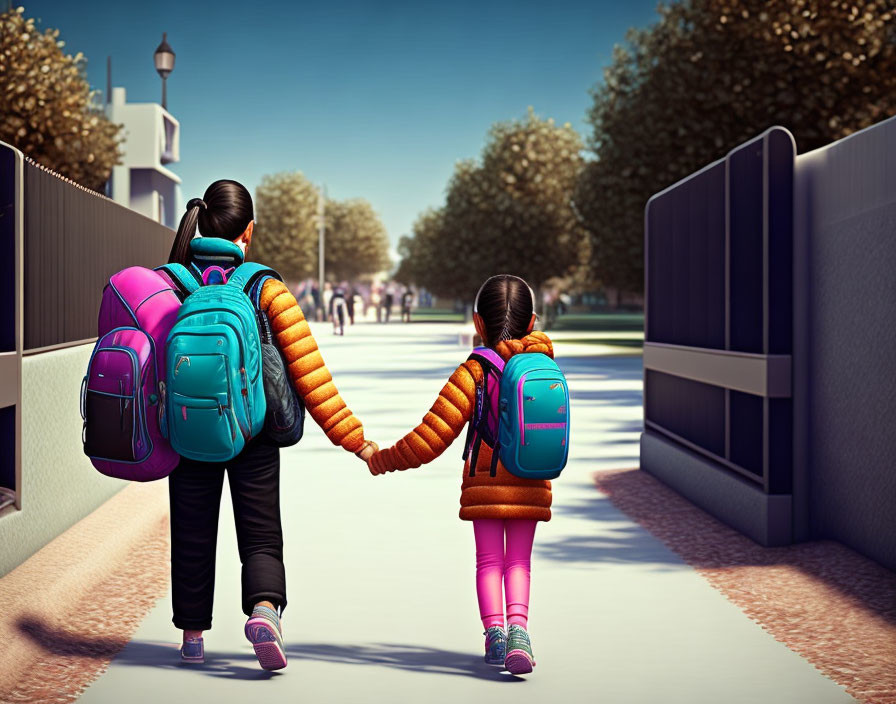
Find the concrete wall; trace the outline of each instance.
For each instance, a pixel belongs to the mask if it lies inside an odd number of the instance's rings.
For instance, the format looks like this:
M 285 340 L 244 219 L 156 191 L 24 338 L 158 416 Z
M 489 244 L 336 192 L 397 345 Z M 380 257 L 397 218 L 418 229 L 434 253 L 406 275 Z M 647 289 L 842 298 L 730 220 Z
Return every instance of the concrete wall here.
M 717 188 L 701 186 L 720 170 L 722 161 L 707 167 L 652 198 L 645 213 L 648 307 L 645 352 L 645 431 L 640 464 L 712 514 L 765 545 L 815 539 L 836 539 L 896 571 L 896 226 L 896 118 L 892 118 L 804 156 L 764 147 L 762 152 L 746 150 L 756 139 L 733 150 L 725 160 L 727 197 L 722 211 Z M 737 300 L 736 271 L 747 271 L 743 281 L 755 304 L 760 285 L 766 287 L 762 308 L 754 305 L 753 315 L 729 320 L 726 348 L 751 352 L 757 361 L 793 351 L 786 382 L 793 408 L 768 394 L 765 427 L 755 422 L 741 433 L 745 448 L 766 452 L 775 436 L 779 445 L 778 480 L 765 486 L 766 501 L 750 494 L 753 488 L 726 472 L 750 467 L 735 460 L 734 383 L 709 380 L 710 367 L 677 366 L 671 371 L 692 381 L 662 387 L 652 378 L 675 354 L 697 356 L 687 345 L 718 345 L 699 336 L 667 336 L 667 330 L 689 330 L 708 317 L 698 307 L 712 305 L 712 290 L 698 277 L 713 251 L 701 239 L 704 229 L 717 239 L 725 232 L 730 281 L 724 297 L 733 306 Z M 699 398 L 692 380 L 707 382 L 711 389 L 729 388 L 726 404 L 728 444 L 722 457 L 718 439 L 721 410 L 711 411 L 709 394 Z M 733 156 L 739 154 L 765 160 L 768 169 L 762 179 L 732 179 Z M 777 257 L 769 256 L 771 214 L 783 233 L 792 227 L 792 237 L 777 238 Z M 734 331 L 754 337 L 753 348 L 735 344 Z M 759 270 L 744 269 L 744 251 L 762 264 Z M 736 227 L 743 230 L 745 248 L 737 249 Z M 791 172 L 792 178 L 773 180 L 775 172 Z M 758 409 L 758 391 L 748 390 L 753 404 Z M 751 206 L 735 211 L 741 198 Z M 773 314 L 779 316 L 780 325 L 773 329 Z M 785 530 L 785 514 L 793 533 Z M 754 344 L 764 338 L 762 350 Z
M 796 158 L 796 252 L 806 295 L 803 303 L 804 341 L 794 367 L 805 370 L 799 382 L 807 395 L 803 410 L 808 513 L 811 536 L 836 539 L 896 570 L 896 352 L 896 117 L 828 146 Z
M 22 372 L 22 438 L 21 509 L 0 515 L 0 576 L 7 573 L 51 540 L 126 486 L 126 482 L 106 477 L 95 470 L 83 452 L 81 441 L 81 421 L 79 409 L 80 386 L 93 345 L 83 345 L 24 357 Z

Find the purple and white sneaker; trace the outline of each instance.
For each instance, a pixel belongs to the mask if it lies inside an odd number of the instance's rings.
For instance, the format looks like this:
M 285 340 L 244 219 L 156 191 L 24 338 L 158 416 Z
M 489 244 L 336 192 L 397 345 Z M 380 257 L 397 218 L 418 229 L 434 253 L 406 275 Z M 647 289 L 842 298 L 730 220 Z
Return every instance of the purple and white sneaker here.
M 201 664 L 205 662 L 204 657 L 204 646 L 202 637 L 185 639 L 180 650 L 181 660 L 186 663 L 195 664 Z
M 517 675 L 530 673 L 536 663 L 532 652 L 530 638 L 526 629 L 516 624 L 509 625 L 505 661 L 505 668 L 512 674 Z
M 245 626 L 245 635 L 252 644 L 260 665 L 264 670 L 278 670 L 287 667 L 287 661 L 283 645 L 279 616 L 276 611 L 265 606 L 258 605 L 254 608 L 251 616 Z

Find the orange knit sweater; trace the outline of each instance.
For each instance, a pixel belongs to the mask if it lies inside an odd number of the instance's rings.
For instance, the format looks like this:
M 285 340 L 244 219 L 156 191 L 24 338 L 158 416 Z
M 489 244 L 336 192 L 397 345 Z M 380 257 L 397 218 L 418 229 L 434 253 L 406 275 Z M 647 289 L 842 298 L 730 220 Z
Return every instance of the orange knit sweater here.
M 365 443 L 362 424 L 343 401 L 324 362 L 306 319 L 294 296 L 281 281 L 271 278 L 264 283 L 260 301 L 261 307 L 269 319 L 276 342 L 284 357 L 292 382 L 303 400 L 307 411 L 335 445 L 340 445 L 347 450 L 357 452 Z
M 441 455 L 460 433 L 473 414 L 476 384 L 482 382 L 483 370 L 477 361 L 466 361 L 457 368 L 441 391 L 437 400 L 418 426 L 395 444 L 374 454 L 371 461 L 376 473 L 419 467 Z M 491 477 L 489 471 L 493 451 L 484 443 L 479 452 L 474 476 L 469 477 L 469 459 L 465 464 L 462 484 L 460 518 L 466 520 L 485 518 L 521 518 L 545 521 L 551 520 L 551 481 L 524 479 L 511 474 L 498 461 L 496 476 Z M 534 332 L 520 340 L 510 340 L 499 343 L 495 350 L 506 360 L 518 353 L 540 352 L 553 357 L 553 348 L 550 339 L 543 332 Z

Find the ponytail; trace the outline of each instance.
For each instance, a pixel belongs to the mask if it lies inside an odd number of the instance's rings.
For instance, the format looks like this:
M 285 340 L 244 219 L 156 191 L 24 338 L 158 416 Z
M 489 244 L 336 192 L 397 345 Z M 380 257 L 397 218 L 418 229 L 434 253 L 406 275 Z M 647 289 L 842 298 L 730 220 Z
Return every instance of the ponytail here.
M 206 209 L 206 204 L 202 199 L 194 198 L 188 202 L 186 211 L 181 220 L 169 254 L 168 262 L 188 265 L 190 256 L 190 243 L 196 234 L 200 210 Z

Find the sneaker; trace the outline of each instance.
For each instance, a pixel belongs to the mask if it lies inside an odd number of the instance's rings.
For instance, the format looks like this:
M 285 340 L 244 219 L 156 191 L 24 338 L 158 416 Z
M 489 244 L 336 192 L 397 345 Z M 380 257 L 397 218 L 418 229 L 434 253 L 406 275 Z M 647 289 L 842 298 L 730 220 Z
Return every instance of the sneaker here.
M 245 635 L 252 644 L 260 665 L 264 670 L 277 670 L 287 667 L 287 662 L 283 646 L 279 617 L 276 611 L 264 606 L 256 606 L 245 626 Z
M 503 665 L 505 657 L 507 638 L 504 628 L 500 626 L 491 626 L 484 632 L 485 638 L 485 654 L 484 658 L 486 663 L 492 665 Z
M 184 640 L 180 651 L 181 658 L 183 662 L 194 664 L 199 664 L 204 663 L 204 650 L 203 637 L 193 638 Z
M 532 651 L 529 635 L 526 629 L 513 623 L 509 628 L 504 665 L 511 674 L 525 674 L 531 672 L 536 663 Z

